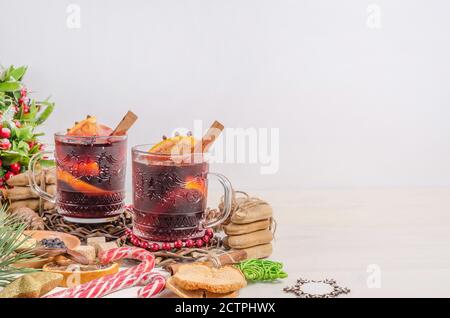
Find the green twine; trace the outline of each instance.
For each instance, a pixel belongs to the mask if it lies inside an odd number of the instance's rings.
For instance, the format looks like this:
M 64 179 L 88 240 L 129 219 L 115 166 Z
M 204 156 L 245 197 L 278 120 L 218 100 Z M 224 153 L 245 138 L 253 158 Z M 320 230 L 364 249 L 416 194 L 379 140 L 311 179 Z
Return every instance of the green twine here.
M 236 266 L 244 275 L 247 280 L 252 281 L 272 281 L 278 279 L 286 278 L 288 275 L 283 270 L 283 263 L 269 260 L 254 259 L 250 259 L 236 264 Z

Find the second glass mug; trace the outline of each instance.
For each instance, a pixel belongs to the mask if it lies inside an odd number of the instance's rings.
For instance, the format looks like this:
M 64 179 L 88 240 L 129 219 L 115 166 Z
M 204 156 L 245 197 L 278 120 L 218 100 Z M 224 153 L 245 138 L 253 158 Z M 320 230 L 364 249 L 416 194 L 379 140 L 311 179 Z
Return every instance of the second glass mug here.
M 70 222 L 81 223 L 102 223 L 114 220 L 124 211 L 125 201 L 125 188 L 127 145 L 127 136 L 68 136 L 64 133 L 55 133 L 54 138 L 55 142 L 54 151 L 45 151 L 33 156 L 29 163 L 29 176 L 31 188 L 42 198 L 56 204 L 57 212 Z M 56 194 L 50 194 L 41 189 L 36 181 L 37 164 L 42 157 L 53 153 L 56 164 L 56 173 L 57 177 Z
M 227 219 L 231 211 L 232 199 L 232 186 L 228 179 L 220 174 L 209 172 L 209 164 L 203 153 L 197 153 L 185 155 L 150 152 L 153 145 L 140 145 L 132 148 L 133 218 L 133 233 L 140 238 L 148 241 L 167 242 L 199 238 L 204 235 L 204 230 L 219 225 Z M 207 204 L 208 180 L 210 176 L 216 178 L 224 189 L 222 215 L 213 220 L 207 220 Z

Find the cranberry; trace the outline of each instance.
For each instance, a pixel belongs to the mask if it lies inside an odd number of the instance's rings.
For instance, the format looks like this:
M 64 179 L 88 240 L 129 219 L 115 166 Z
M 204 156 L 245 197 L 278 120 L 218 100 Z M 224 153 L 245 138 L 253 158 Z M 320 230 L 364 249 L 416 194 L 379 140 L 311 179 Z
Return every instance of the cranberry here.
M 186 241 L 185 244 L 186 247 L 190 248 L 194 247 L 195 244 L 194 241 L 189 239 L 189 240 Z
M 14 172 L 12 173 L 16 174 L 20 173 L 21 167 L 22 166 L 18 163 L 14 163 L 12 164 L 11 164 L 9 168 L 11 172 Z
M 183 242 L 180 240 L 178 240 L 174 242 L 174 247 L 177 249 L 179 249 L 183 247 Z
M 170 244 L 165 242 L 165 243 L 162 244 L 162 249 L 167 251 L 171 250 L 171 248 Z
M 160 247 L 159 244 L 155 243 L 153 243 L 150 245 L 150 249 L 154 252 L 159 251 Z
M 206 229 L 205 234 L 211 238 L 212 236 L 213 238 L 214 233 L 212 229 L 211 228 L 207 228 L 209 229 Z
M 7 139 L 2 139 L 0 142 L 0 149 L 5 150 L 9 150 L 11 148 L 11 144 L 9 140 Z
M 142 241 L 141 243 L 141 247 L 145 249 L 149 248 L 149 243 L 145 241 Z
M 202 239 L 205 243 L 208 243 L 210 241 L 210 237 L 208 235 L 204 235 Z
M 5 174 L 4 178 L 6 181 L 9 180 L 13 175 L 14 177 L 14 173 L 10 171 L 9 171 Z
M 202 247 L 204 243 L 203 240 L 199 239 L 195 242 L 196 247 L 200 248 Z
M 11 134 L 11 132 L 9 128 L 8 128 L 5 127 L 0 129 L 0 138 L 10 138 Z

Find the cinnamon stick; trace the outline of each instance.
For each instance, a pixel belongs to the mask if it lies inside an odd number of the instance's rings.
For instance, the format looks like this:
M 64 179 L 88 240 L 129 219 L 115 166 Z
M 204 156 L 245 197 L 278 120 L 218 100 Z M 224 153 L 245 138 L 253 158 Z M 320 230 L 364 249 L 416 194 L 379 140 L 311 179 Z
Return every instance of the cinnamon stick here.
M 125 135 L 126 133 L 136 121 L 138 117 L 132 111 L 128 111 L 126 114 L 111 134 L 111 136 Z
M 224 127 L 220 122 L 216 121 L 215 120 L 202 138 L 201 142 L 195 147 L 195 149 L 194 153 L 206 153 L 215 141 L 220 135 L 224 129 Z

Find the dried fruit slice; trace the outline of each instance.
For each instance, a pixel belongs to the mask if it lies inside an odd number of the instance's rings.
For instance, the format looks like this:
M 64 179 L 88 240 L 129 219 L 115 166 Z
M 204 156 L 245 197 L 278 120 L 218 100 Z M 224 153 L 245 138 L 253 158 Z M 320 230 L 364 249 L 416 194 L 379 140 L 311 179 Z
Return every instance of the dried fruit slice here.
M 49 263 L 43 266 L 43 272 L 48 272 L 60 274 L 64 277 L 59 286 L 62 287 L 68 287 L 76 285 L 80 285 L 101 277 L 117 273 L 119 270 L 119 263 L 113 263 L 106 265 L 108 266 L 98 265 L 90 265 L 72 264 L 70 268 L 65 266 L 61 266 L 57 264 L 53 263 Z
M 111 134 L 113 130 L 107 126 L 102 124 L 98 124 L 95 116 L 90 116 L 88 115 L 85 119 L 79 122 L 76 122 L 74 126 L 68 130 L 67 135 L 74 136 L 107 136 Z
M 194 152 L 195 144 L 196 146 L 197 140 L 192 136 L 174 136 L 176 137 L 167 138 L 152 147 L 149 151 L 150 153 L 161 154 L 189 154 Z
M 76 122 L 74 126 L 68 130 L 67 135 L 78 136 L 88 136 L 95 135 L 97 131 L 97 122 L 96 117 L 87 115 L 87 118 L 79 122 Z
M 91 195 L 103 195 L 108 193 L 108 191 L 101 189 L 81 180 L 74 177 L 74 176 L 67 172 L 61 169 L 57 169 L 57 179 L 64 182 L 73 188 L 73 189 L 86 194 Z

